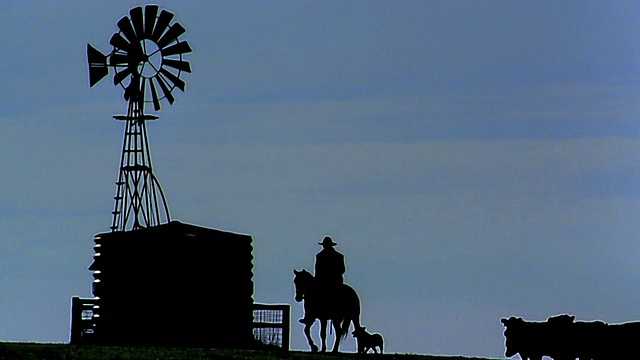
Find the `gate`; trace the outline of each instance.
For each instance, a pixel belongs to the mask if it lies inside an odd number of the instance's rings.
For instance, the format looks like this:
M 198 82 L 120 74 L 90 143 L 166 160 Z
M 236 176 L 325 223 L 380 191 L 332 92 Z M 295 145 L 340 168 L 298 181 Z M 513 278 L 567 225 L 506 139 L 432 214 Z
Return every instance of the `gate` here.
M 286 304 L 277 304 L 279 305 L 254 303 L 253 308 L 253 334 L 255 339 L 267 345 L 273 345 L 278 346 L 285 350 L 289 350 L 290 340 L 290 305 Z

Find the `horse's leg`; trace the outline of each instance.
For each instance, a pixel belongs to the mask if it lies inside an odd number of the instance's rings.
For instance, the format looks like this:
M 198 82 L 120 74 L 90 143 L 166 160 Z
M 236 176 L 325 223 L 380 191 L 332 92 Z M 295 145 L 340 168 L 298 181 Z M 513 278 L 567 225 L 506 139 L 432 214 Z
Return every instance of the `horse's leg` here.
M 327 320 L 325 319 L 320 319 L 320 327 L 321 347 L 321 352 L 326 352 L 327 347 L 326 344 L 326 336 Z
M 333 354 L 339 352 L 339 347 L 342 336 L 343 338 L 343 333 L 341 325 L 341 321 L 334 321 L 336 320 L 332 321 L 332 322 L 335 333 L 335 338 L 334 345 L 332 350 Z M 341 320 L 344 321 L 346 320 Z
M 307 340 L 312 352 L 317 352 L 318 350 L 318 348 L 314 343 L 311 336 L 310 332 L 311 324 L 312 326 L 313 322 L 308 321 L 305 323 L 304 332 L 304 333 L 307 338 Z

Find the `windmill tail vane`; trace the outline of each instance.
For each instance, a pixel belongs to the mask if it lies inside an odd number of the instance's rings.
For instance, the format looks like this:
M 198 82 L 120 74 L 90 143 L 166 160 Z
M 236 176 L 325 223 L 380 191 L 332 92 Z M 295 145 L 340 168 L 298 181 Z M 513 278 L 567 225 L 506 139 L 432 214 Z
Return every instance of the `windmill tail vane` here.
M 119 31 L 113 34 L 109 41 L 113 48 L 110 53 L 105 54 L 87 43 L 87 56 L 89 68 L 89 84 L 91 88 L 109 74 L 111 68 L 114 72 L 113 83 L 122 87 L 124 91 L 124 99 L 128 102 L 127 115 L 115 115 L 114 118 L 125 122 L 125 127 L 118 180 L 116 182 L 116 191 L 111 230 L 116 231 L 132 230 L 159 225 L 170 220 L 166 199 L 158 181 L 153 173 L 146 124 L 150 120 L 157 120 L 157 116 L 144 114 L 145 104 L 152 104 L 155 111 L 160 111 L 162 99 L 173 105 L 175 98 L 172 93 L 175 88 L 185 92 L 185 82 L 180 78 L 183 72 L 191 73 L 190 63 L 184 59 L 183 55 L 192 51 L 188 43 L 178 38 L 187 31 L 177 22 L 172 24 L 173 14 L 155 5 L 147 5 L 143 8 L 139 7 L 132 8 L 127 16 L 122 17 L 117 23 Z

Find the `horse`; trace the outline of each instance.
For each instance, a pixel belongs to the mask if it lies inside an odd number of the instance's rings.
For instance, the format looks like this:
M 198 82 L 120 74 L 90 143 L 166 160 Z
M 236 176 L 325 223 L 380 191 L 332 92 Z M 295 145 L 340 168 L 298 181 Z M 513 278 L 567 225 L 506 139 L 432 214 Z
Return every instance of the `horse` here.
M 304 318 L 299 321 L 305 325 L 304 330 L 307 340 L 312 352 L 317 352 L 318 348 L 314 343 L 310 334 L 310 328 L 316 319 L 320 320 L 320 335 L 322 343 L 322 352 L 326 352 L 326 333 L 327 321 L 331 320 L 335 333 L 335 339 L 332 352 L 336 353 L 339 352 L 340 340 L 348 335 L 350 324 L 353 323 L 356 329 L 360 327 L 360 301 L 358 296 L 353 288 L 345 284 L 341 284 L 327 294 L 325 289 L 320 286 L 313 275 L 304 269 L 300 271 L 294 270 L 295 298 L 296 302 L 302 302 L 304 299 Z

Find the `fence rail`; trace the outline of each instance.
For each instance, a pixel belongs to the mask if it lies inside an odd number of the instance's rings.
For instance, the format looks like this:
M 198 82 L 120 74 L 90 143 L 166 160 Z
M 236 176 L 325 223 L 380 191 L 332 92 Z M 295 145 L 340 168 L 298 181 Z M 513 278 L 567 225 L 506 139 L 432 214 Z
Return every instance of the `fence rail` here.
M 265 344 L 278 346 L 288 351 L 290 344 L 290 305 L 286 304 L 271 304 L 253 303 L 253 315 L 252 332 L 255 339 Z M 94 310 L 99 306 L 99 299 L 95 298 L 87 298 L 73 297 L 71 309 L 70 340 L 70 344 L 90 344 L 96 341 L 99 331 L 98 326 L 96 323 L 97 318 L 94 314 Z

